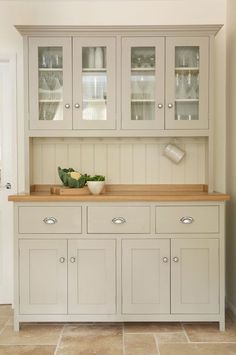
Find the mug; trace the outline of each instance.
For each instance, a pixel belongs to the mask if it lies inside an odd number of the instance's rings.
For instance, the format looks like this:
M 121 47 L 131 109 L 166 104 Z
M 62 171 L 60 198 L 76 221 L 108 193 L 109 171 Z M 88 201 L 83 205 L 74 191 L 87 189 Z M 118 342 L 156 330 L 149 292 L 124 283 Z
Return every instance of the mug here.
M 185 151 L 184 151 L 175 145 L 173 144 L 169 144 L 164 147 L 163 155 L 165 156 L 173 162 L 177 164 L 182 160 L 185 155 Z

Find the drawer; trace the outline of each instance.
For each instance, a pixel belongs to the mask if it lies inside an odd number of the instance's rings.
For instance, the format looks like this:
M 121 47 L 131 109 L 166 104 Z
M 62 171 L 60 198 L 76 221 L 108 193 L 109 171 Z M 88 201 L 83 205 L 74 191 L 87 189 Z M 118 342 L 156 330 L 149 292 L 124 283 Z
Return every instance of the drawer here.
M 81 233 L 81 207 L 52 207 L 39 206 L 35 207 L 19 207 L 19 233 Z
M 156 232 L 159 233 L 219 233 L 219 213 L 218 206 L 184 206 L 164 206 L 156 207 Z
M 118 207 L 88 207 L 88 233 L 104 233 L 102 234 L 111 233 L 136 233 L 134 234 L 150 233 L 150 207 L 132 207 L 120 206 Z

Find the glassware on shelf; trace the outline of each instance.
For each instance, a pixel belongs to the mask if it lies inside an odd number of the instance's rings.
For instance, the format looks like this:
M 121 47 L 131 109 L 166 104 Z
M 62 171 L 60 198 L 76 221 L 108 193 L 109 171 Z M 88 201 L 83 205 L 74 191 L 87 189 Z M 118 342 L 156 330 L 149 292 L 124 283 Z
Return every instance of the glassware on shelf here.
M 88 68 L 94 68 L 95 66 L 95 48 L 93 47 L 89 47 L 88 49 L 88 53 L 87 64 Z
M 102 47 L 96 47 L 95 50 L 95 68 L 101 68 L 99 69 L 103 68 L 103 51 Z

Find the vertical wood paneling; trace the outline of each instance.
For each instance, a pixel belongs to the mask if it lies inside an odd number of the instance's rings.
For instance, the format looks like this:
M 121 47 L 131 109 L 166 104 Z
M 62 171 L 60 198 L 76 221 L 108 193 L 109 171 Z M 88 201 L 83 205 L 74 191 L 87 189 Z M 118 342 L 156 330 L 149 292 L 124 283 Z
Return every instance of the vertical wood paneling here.
M 133 147 L 133 183 L 136 184 L 145 184 L 146 180 L 146 145 L 144 144 L 134 144 Z
M 54 184 L 56 183 L 55 178 L 55 145 L 48 144 L 44 144 L 43 146 L 42 144 L 42 184 Z
M 112 183 L 119 183 L 120 181 L 120 152 L 119 145 L 117 144 L 108 144 L 107 147 L 108 151 L 107 152 L 107 168 L 108 166 L 107 173 L 107 182 Z
M 81 169 L 81 149 L 80 144 L 68 144 L 68 168 L 72 168 L 72 167 L 76 170 L 80 171 Z
M 94 174 L 94 145 L 92 144 L 81 144 L 81 171 L 82 173 L 86 173 L 90 175 Z
M 163 155 L 163 151 L 166 145 L 167 144 L 161 144 L 160 147 L 160 183 L 163 184 L 171 184 L 173 180 L 172 179 L 172 167 L 173 163 Z
M 147 171 L 146 178 L 146 183 L 149 184 L 157 184 L 161 181 L 159 181 L 160 175 L 160 155 L 159 157 L 160 152 L 159 145 L 155 144 L 147 144 L 146 147 L 146 173 Z
M 120 183 L 123 184 L 128 184 L 132 182 L 133 180 L 133 168 L 132 164 L 133 158 L 133 148 L 132 144 L 122 144 L 120 147 Z
M 104 144 L 95 144 L 94 147 L 94 173 L 99 175 L 103 175 L 107 176 L 107 146 Z
M 207 141 L 201 138 L 197 139 L 179 138 L 175 144 L 186 151 L 186 155 L 179 165 L 174 164 L 163 155 L 163 150 L 168 141 L 167 139 L 144 139 L 140 138 L 112 139 L 74 139 L 66 138 L 62 140 L 55 138 L 34 138 L 33 142 L 32 163 L 31 169 L 33 177 L 33 183 L 43 184 L 54 183 L 60 183 L 57 174 L 57 167 L 72 167 L 76 170 L 90 174 L 100 174 L 105 175 L 107 183 L 118 183 L 129 184 L 133 183 L 142 184 L 146 183 L 150 184 L 193 183 L 207 183 L 206 178 L 206 161 Z
M 61 181 L 58 175 L 57 170 L 58 166 L 63 167 L 67 167 L 68 165 L 68 145 L 56 144 L 55 147 L 55 166 L 56 164 L 55 171 L 55 180 L 58 185 L 59 183 L 60 185 Z
M 185 146 L 185 149 L 187 153 L 185 159 L 186 159 L 185 170 L 185 177 L 186 183 L 192 184 L 190 183 L 195 183 L 197 179 L 197 154 L 198 148 L 196 144 L 191 144 L 187 143 Z
M 42 145 L 36 144 L 32 144 L 33 149 L 32 156 L 32 177 L 33 181 L 31 181 L 35 184 L 39 184 L 42 183 Z

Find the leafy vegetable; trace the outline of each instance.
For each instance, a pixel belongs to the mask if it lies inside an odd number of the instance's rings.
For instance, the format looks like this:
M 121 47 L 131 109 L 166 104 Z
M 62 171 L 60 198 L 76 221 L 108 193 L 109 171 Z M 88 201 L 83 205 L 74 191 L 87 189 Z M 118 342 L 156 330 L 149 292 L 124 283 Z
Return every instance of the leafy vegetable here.
M 99 175 L 95 175 L 93 176 L 88 176 L 87 182 L 88 181 L 105 181 L 105 176 Z
M 67 186 L 71 188 L 83 188 L 85 185 L 87 181 L 88 175 L 86 174 L 80 174 L 79 172 L 75 172 L 75 170 L 71 168 L 67 169 L 63 169 L 60 167 L 58 167 L 58 173 L 61 180 L 64 186 Z

